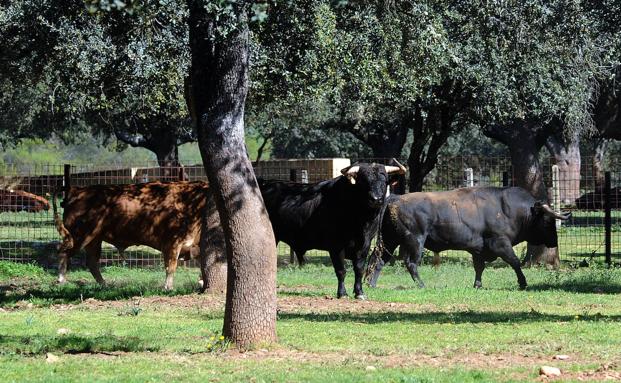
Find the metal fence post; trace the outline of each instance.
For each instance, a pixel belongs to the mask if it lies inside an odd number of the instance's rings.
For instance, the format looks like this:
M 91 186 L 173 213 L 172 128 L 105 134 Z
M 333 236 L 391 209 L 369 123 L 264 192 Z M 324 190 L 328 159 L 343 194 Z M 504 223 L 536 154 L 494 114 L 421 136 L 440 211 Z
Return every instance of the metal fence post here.
M 465 186 L 468 187 L 473 187 L 474 185 L 474 180 L 473 169 L 471 168 L 467 168 L 464 170 Z
M 604 188 L 604 194 L 605 202 L 604 206 L 605 212 L 605 217 L 604 221 L 605 225 L 605 254 L 606 262 L 610 268 L 612 262 L 611 261 L 611 176 L 609 171 L 605 171 Z
M 64 167 L 63 188 L 63 198 L 67 198 L 68 196 L 69 190 L 71 186 L 71 165 L 69 164 L 65 164 Z
M 508 187 L 509 185 L 509 173 L 506 171 L 505 170 L 502 174 L 502 186 L 504 187 Z
M 560 192 L 560 169 L 558 165 L 552 165 L 552 194 L 554 211 L 559 215 L 561 210 L 560 207 L 561 203 Z M 560 218 L 555 220 L 556 227 L 558 230 L 561 226 L 561 222 Z

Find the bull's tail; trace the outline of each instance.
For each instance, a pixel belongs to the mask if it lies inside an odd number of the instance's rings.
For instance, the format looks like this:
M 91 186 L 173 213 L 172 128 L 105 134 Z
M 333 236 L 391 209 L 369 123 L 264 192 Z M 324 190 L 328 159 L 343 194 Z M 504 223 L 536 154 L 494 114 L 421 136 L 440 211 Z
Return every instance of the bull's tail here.
M 62 241 L 59 247 L 59 252 L 61 252 L 73 248 L 74 243 L 72 235 L 66 227 L 58 212 L 56 201 L 56 197 L 60 190 L 56 190 L 52 195 L 53 216 L 56 228 L 62 239 Z

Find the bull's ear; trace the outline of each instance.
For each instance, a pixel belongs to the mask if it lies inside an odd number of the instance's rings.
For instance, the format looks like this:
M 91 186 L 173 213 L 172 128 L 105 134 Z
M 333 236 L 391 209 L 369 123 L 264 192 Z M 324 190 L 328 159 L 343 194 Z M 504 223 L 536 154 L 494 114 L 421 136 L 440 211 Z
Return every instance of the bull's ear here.
M 352 165 L 341 170 L 341 173 L 345 176 L 346 176 L 349 181 L 352 185 L 356 183 L 356 177 L 359 170 L 360 166 L 356 165 Z

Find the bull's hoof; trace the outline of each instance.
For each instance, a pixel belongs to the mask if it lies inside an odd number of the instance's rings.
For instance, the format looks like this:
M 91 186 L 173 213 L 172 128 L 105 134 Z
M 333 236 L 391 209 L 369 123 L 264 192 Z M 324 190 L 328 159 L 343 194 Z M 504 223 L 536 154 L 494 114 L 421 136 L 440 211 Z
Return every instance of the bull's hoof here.
M 341 294 L 337 294 L 337 298 L 339 299 L 344 298 L 349 298 L 348 294 L 347 293 L 343 293 Z
M 483 287 L 481 282 L 477 281 L 476 281 L 473 286 L 473 287 L 477 289 L 481 289 Z
M 421 281 L 418 285 L 419 288 L 425 288 L 425 284 L 422 282 Z
M 519 288 L 522 292 L 523 291 L 527 289 L 527 285 L 525 284 L 521 285 L 520 284 Z
M 355 299 L 360 300 L 367 300 L 366 296 L 364 294 L 358 294 L 360 295 L 356 295 L 355 298 Z
M 65 284 L 67 282 L 65 277 L 63 276 L 59 276 L 57 280 L 57 283 L 60 284 Z

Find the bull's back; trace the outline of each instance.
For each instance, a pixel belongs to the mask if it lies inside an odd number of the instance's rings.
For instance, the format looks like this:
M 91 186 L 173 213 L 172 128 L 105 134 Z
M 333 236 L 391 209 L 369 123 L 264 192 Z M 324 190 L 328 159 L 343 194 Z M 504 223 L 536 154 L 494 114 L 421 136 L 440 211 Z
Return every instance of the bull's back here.
M 402 196 L 395 202 L 391 214 L 398 219 L 397 227 L 401 228 L 397 234 L 401 237 L 413 236 L 418 237 L 425 237 L 425 247 L 434 251 L 441 251 L 451 249 L 476 251 L 481 249 L 485 238 L 506 235 L 507 218 L 503 209 L 502 188 L 464 188 L 450 191 L 413 193 Z
M 182 241 L 187 237 L 197 235 L 200 225 L 200 214 L 206 203 L 206 186 L 199 183 L 178 182 L 180 183 L 154 183 L 148 184 L 90 187 L 73 190 L 65 207 L 64 221 L 65 225 L 79 242 L 88 238 L 96 238 L 123 248 L 133 245 L 145 245 L 160 249 L 165 245 L 175 241 Z
M 301 184 L 271 181 L 260 181 L 261 190 L 277 240 L 282 241 L 290 245 L 295 249 L 305 251 L 310 249 L 329 250 L 342 247 L 353 238 L 360 237 L 366 220 L 363 208 L 357 209 L 350 208 L 352 203 L 342 193 L 334 179 L 315 184 Z

